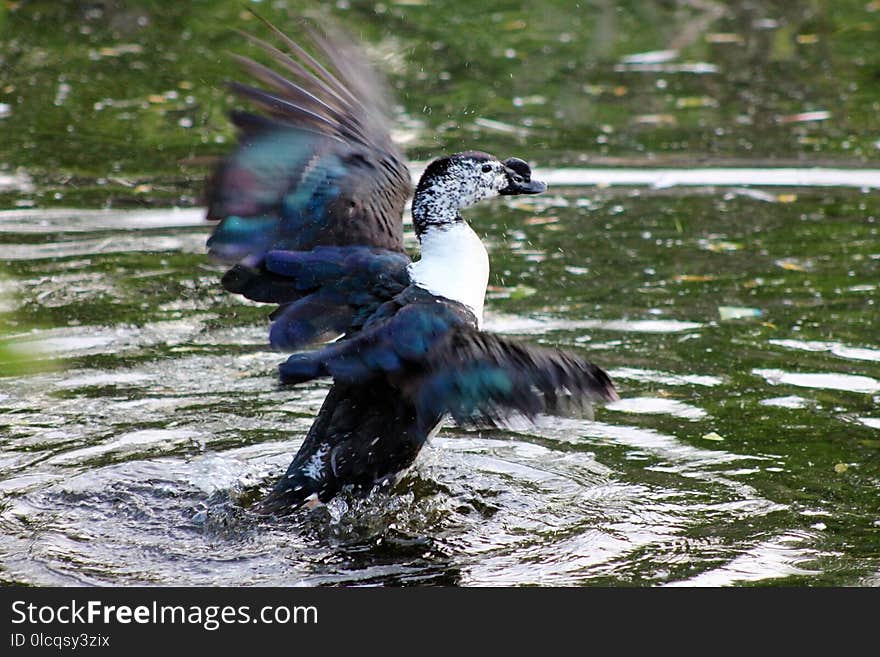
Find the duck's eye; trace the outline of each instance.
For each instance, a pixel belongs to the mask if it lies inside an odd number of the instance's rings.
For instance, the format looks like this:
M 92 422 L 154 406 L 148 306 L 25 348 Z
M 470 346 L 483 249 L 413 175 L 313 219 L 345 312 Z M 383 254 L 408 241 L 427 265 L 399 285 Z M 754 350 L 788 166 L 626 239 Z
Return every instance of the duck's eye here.
M 523 177 L 517 174 L 513 176 L 513 180 L 518 183 L 523 181 Z
M 482 172 L 487 173 L 491 171 L 492 170 L 492 166 L 489 164 L 484 164 L 482 167 Z

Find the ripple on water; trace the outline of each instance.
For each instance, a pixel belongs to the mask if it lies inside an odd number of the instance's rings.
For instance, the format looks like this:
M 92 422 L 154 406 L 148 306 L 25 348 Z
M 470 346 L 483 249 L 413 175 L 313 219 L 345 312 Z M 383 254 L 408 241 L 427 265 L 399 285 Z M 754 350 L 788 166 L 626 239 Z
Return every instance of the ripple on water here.
M 110 253 L 157 252 L 204 253 L 205 234 L 159 235 L 136 235 L 132 236 L 118 235 L 113 237 L 52 242 L 40 244 L 0 244 L 0 260 L 17 261 L 30 261 L 88 255 L 105 255 Z
M 0 233 L 31 234 L 53 234 L 71 232 L 92 232 L 100 230 L 125 231 L 135 231 L 164 228 L 201 227 L 206 233 L 208 229 L 205 220 L 205 208 L 173 208 L 154 210 L 131 211 L 67 209 L 63 208 L 41 208 L 0 211 Z
M 865 393 L 872 393 L 880 391 L 880 381 L 867 376 L 833 373 L 800 373 L 788 372 L 777 369 L 753 369 L 752 373 L 763 378 L 772 385 L 791 385 L 801 387 L 826 389 Z
M 184 318 L 133 326 L 107 319 L 107 325 L 48 328 L 16 336 L 17 344 L 41 345 L 45 354 L 77 356 L 78 367 L 0 380 L 4 440 L 0 460 L 0 550 L 4 580 L 33 584 L 281 585 L 442 583 L 446 584 L 723 583 L 763 580 L 807 573 L 813 537 L 790 529 L 788 506 L 763 496 L 754 483 L 766 471 L 780 472 L 780 457 L 740 453 L 742 441 L 711 442 L 694 438 L 691 422 L 708 417 L 695 403 L 650 396 L 625 399 L 602 412 L 603 422 L 543 417 L 540 424 L 479 433 L 448 429 L 441 433 L 395 490 L 378 490 L 365 500 L 342 496 L 326 508 L 279 518 L 257 518 L 248 509 L 282 471 L 301 442 L 328 387 L 323 383 L 291 389 L 277 386 L 278 354 L 266 350 L 266 325 L 236 326 L 197 297 L 166 300 L 158 312 Z M 60 306 L 128 293 L 77 264 L 114 265 L 113 252 L 203 250 L 204 231 L 191 228 L 202 213 L 88 213 L 39 211 L 46 216 L 0 213 L 0 232 L 68 233 L 56 246 L 28 244 L 22 257 L 34 259 L 33 273 L 21 276 L 35 298 L 47 292 L 41 277 L 52 277 L 52 293 L 40 299 Z M 529 334 L 607 331 L 606 349 L 680 333 L 686 339 L 708 325 L 675 320 L 575 319 L 489 315 L 491 330 Z M 614 378 L 659 386 L 679 386 L 679 399 L 728 394 L 738 377 L 666 369 L 617 368 L 609 371 Z M 789 341 L 774 346 L 827 352 L 845 358 L 875 361 L 874 352 L 831 342 L 794 344 Z M 629 426 L 625 413 L 661 413 L 678 420 L 682 435 Z M 875 389 L 873 378 L 828 374 L 851 389 Z M 808 400 L 793 396 L 761 400 L 765 405 L 793 407 Z M 878 428 L 879 420 L 851 413 L 865 427 Z M 754 370 L 778 377 L 811 377 L 774 370 Z M 81 356 L 101 355 L 93 370 Z M 162 275 L 188 277 L 191 273 L 162 269 Z M 153 276 L 155 266 L 131 276 Z M 83 255 L 82 261 L 47 259 Z
M 533 335 L 539 335 L 551 331 L 589 329 L 633 333 L 675 333 L 689 331 L 704 327 L 701 323 L 676 320 L 660 320 L 656 319 L 646 320 L 611 320 L 593 319 L 571 320 L 559 318 L 542 318 L 486 313 L 486 330 L 497 332 Z
M 679 582 L 670 582 L 668 586 L 694 586 L 713 587 L 761 581 L 786 576 L 817 575 L 818 571 L 811 569 L 808 565 L 818 557 L 818 553 L 809 547 L 810 536 L 803 533 L 790 532 L 761 542 L 722 566 L 699 574 Z
M 262 443 L 184 458 L 173 456 L 137 457 L 145 450 L 170 451 L 177 442 L 199 440 L 198 430 L 180 429 L 132 432 L 41 466 L 69 471 L 63 480 L 36 489 L 23 479 L 11 505 L 0 513 L 7 546 L 28 536 L 31 541 L 28 556 L 10 563 L 11 577 L 42 584 L 100 583 L 211 584 L 307 584 L 440 582 L 483 585 L 542 584 L 571 585 L 621 572 L 633 558 L 661 560 L 671 544 L 688 545 L 679 558 L 695 564 L 714 557 L 717 547 L 691 540 L 688 533 L 724 518 L 751 518 L 776 508 L 747 487 L 712 474 L 708 464 L 743 460 L 740 455 L 691 447 L 656 431 L 571 420 L 540 427 L 534 434 L 441 434 L 425 452 L 413 472 L 391 493 L 380 491 L 367 500 L 343 499 L 329 508 L 284 518 L 260 519 L 246 511 L 254 487 L 263 489 L 286 465 L 297 442 Z M 679 466 L 680 482 L 674 488 L 617 481 L 615 471 L 597 460 L 593 449 L 610 442 L 634 447 Z M 118 451 L 132 451 L 124 462 L 95 467 L 93 460 Z
M 666 414 L 681 418 L 693 420 L 701 419 L 707 416 L 707 412 L 701 408 L 679 401 L 665 398 L 649 397 L 634 397 L 623 399 L 606 405 L 605 409 L 621 412 L 639 414 Z
M 814 341 L 806 341 L 786 339 L 770 339 L 769 343 L 775 345 L 791 349 L 815 352 L 828 352 L 836 356 L 847 359 L 880 362 L 880 349 L 851 347 L 838 342 Z
M 717 376 L 686 374 L 678 374 L 647 369 L 631 368 L 617 368 L 609 370 L 609 375 L 614 379 L 623 379 L 641 382 L 648 382 L 676 386 L 687 386 L 694 385 L 710 387 L 721 385 L 724 381 Z
M 74 355 L 78 356 L 105 353 L 117 353 L 123 350 L 131 350 L 158 344 L 173 345 L 191 340 L 203 330 L 204 322 L 213 316 L 203 313 L 183 320 L 171 320 L 148 323 L 142 326 L 120 325 L 111 327 L 95 326 L 73 326 L 49 329 L 37 329 L 10 338 L 10 343 L 20 349 L 32 351 L 37 355 Z
M 185 429 L 152 429 L 125 433 L 102 444 L 63 452 L 50 458 L 48 463 L 55 464 L 84 464 L 98 457 L 105 457 L 112 455 L 116 458 L 124 457 L 133 454 L 156 450 L 161 451 L 177 445 L 193 443 L 197 444 L 203 439 L 203 435 L 196 431 Z
M 764 399 L 759 401 L 759 404 L 764 406 L 794 409 L 799 409 L 808 407 L 811 403 L 810 401 L 802 397 L 795 395 L 790 395 L 788 396 L 777 397 Z

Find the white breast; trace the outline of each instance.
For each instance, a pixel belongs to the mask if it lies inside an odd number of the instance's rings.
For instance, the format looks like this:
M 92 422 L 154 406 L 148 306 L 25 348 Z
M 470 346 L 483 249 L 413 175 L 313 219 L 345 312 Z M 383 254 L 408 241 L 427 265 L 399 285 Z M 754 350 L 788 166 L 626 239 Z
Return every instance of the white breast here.
M 460 221 L 450 225 L 431 227 L 421 236 L 421 259 L 409 265 L 409 274 L 413 283 L 432 293 L 461 303 L 471 309 L 481 327 L 483 318 L 483 308 L 489 273 L 489 263 L 487 251 L 479 238 L 466 222 Z

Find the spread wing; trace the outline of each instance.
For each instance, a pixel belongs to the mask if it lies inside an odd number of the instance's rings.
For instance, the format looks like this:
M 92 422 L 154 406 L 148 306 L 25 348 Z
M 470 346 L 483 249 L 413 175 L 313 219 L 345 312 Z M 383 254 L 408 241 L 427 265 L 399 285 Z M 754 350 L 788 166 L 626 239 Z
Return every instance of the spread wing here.
M 245 35 L 272 60 L 271 68 L 246 57 L 235 57 L 253 80 L 229 83 L 233 92 L 255 105 L 257 112 L 234 111 L 232 119 L 239 130 L 239 145 L 220 164 L 207 184 L 208 219 L 221 221 L 208 241 L 209 253 L 218 260 L 234 265 L 223 279 L 225 288 L 259 301 L 288 302 L 263 263 L 269 250 L 307 251 L 319 246 L 365 246 L 402 253 L 402 212 L 412 187 L 405 159 L 391 141 L 386 119 L 384 88 L 350 40 L 311 33 L 310 39 L 326 65 L 271 25 L 280 47 Z
M 252 298 L 266 294 L 267 284 L 271 281 L 273 300 L 283 303 L 272 315 L 273 324 L 270 333 L 270 342 L 275 348 L 294 351 L 325 338 L 357 332 L 381 305 L 405 289 L 409 281 L 407 266 L 410 261 L 406 254 L 362 246 L 358 247 L 318 247 L 308 252 L 272 251 L 267 254 L 264 265 L 267 274 L 255 282 L 261 289 L 248 293 Z
M 575 354 L 556 349 L 537 347 L 473 329 L 459 329 L 448 336 L 429 356 L 424 374 L 418 382 L 414 399 L 421 416 L 448 413 L 461 425 L 493 426 L 516 411 L 531 419 L 540 414 L 566 414 L 588 406 L 593 401 L 613 401 L 619 398 L 610 377 L 599 367 Z
M 365 384 L 378 379 L 387 380 L 413 402 L 420 418 L 429 423 L 448 413 L 460 424 L 476 426 L 494 426 L 515 412 L 533 419 L 537 414 L 566 412 L 599 400 L 611 401 L 618 398 L 611 380 L 602 369 L 575 354 L 523 344 L 494 334 L 479 331 L 471 314 L 459 304 L 434 297 L 403 305 L 393 316 L 366 325 L 356 337 L 312 352 L 293 355 L 281 367 L 282 380 L 293 383 L 330 375 L 340 383 Z

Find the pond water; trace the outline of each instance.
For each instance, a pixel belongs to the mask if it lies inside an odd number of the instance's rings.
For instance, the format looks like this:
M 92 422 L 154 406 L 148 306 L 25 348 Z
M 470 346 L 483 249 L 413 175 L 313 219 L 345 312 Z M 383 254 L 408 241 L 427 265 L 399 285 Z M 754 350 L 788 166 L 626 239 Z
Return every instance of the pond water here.
M 187 3 L 168 11 L 151 2 L 95 2 L 82 9 L 38 1 L 0 10 L 3 77 L 0 82 L 0 357 L 0 582 L 28 584 L 307 585 L 340 584 L 569 585 L 879 585 L 880 581 L 880 341 L 878 337 L 880 134 L 880 4 L 873 2 L 752 2 L 746 10 L 715 2 L 549 3 L 521 10 L 499 1 L 477 10 L 465 3 L 337 2 L 333 15 L 361 35 L 396 90 L 399 135 L 414 162 L 470 147 L 530 159 L 553 184 L 546 195 L 480 205 L 466 215 L 491 250 L 488 329 L 584 353 L 611 373 L 623 400 L 595 410 L 594 420 L 545 418 L 535 427 L 475 432 L 446 426 L 397 488 L 359 500 L 342 497 L 324 509 L 278 518 L 259 518 L 248 510 L 287 465 L 327 391 L 326 382 L 282 388 L 275 368 L 284 356 L 267 349 L 268 308 L 241 300 L 219 287 L 220 268 L 205 258 L 206 223 L 197 201 L 208 158 L 225 152 L 233 138 L 223 114 L 233 103 L 218 86 L 233 71 L 222 51 L 242 49 L 230 26 L 259 30 L 235 2 Z M 280 25 L 291 25 L 305 3 L 261 3 L 259 9 Z M 813 165 L 837 171 L 833 180 L 817 178 Z

